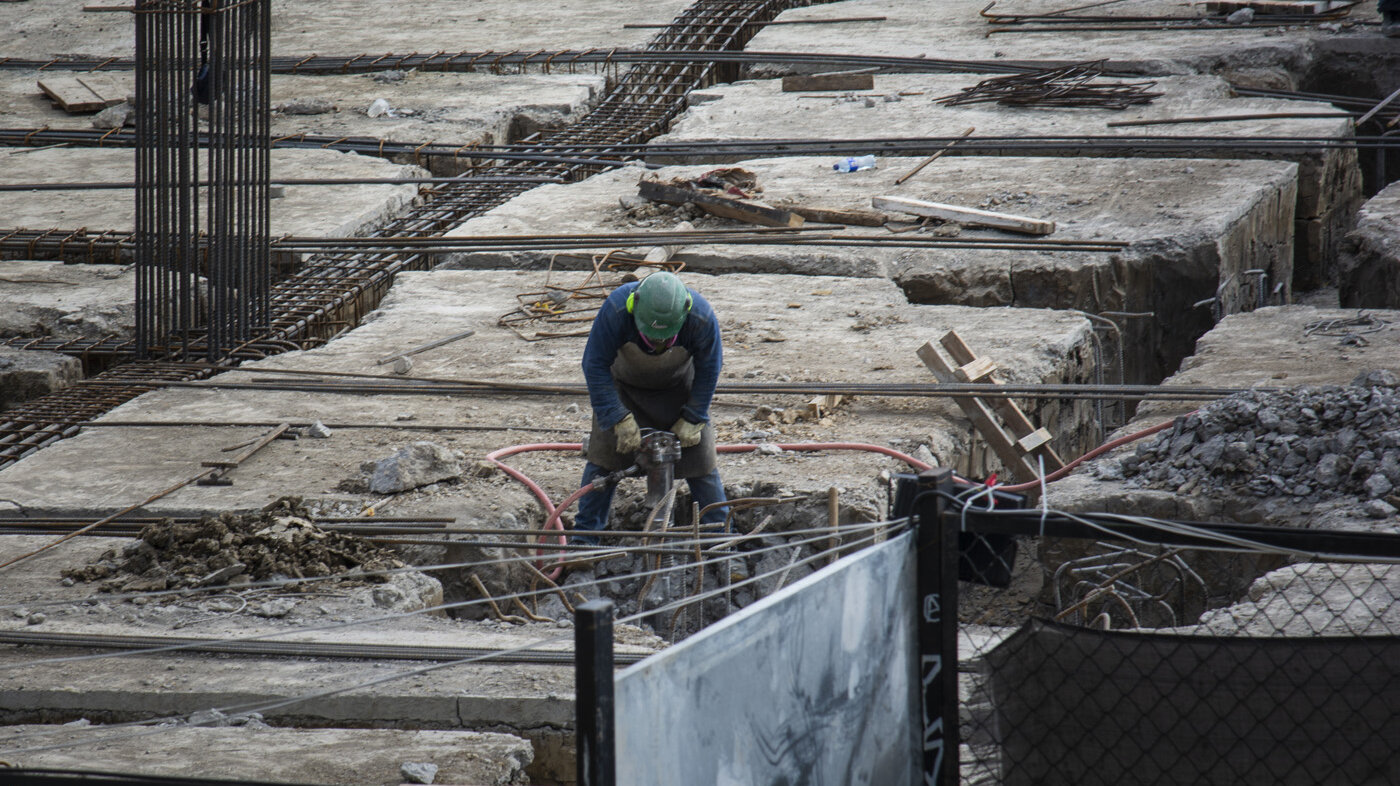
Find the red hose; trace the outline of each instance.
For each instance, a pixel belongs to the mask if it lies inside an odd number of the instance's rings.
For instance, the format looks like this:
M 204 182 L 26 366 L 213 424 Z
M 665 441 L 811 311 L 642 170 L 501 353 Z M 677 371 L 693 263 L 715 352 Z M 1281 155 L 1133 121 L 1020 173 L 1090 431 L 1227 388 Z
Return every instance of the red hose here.
M 1011 492 L 1027 491 L 1039 487 L 1043 482 L 1048 483 L 1061 479 L 1069 473 L 1080 464 L 1121 446 L 1172 427 L 1176 421 L 1174 419 L 1111 441 L 1092 450 L 1071 461 L 1063 467 L 1045 476 L 1043 480 L 1037 480 L 1014 485 L 998 486 L 996 490 Z
M 525 452 L 546 451 L 578 451 L 582 449 L 581 443 L 533 443 L 508 447 L 490 453 L 485 457 L 507 474 L 523 483 L 532 491 L 545 509 L 547 516 L 543 529 L 558 529 L 561 533 L 557 542 L 563 546 L 567 541 L 560 519 L 561 514 L 592 489 L 591 484 L 583 486 L 556 507 L 545 491 L 529 477 L 503 463 L 500 459 Z M 777 447 L 790 451 L 843 450 L 859 450 L 878 453 L 899 459 L 919 470 L 930 469 L 929 465 L 901 452 L 878 445 L 863 443 L 781 443 Z M 717 453 L 742 453 L 755 451 L 759 445 L 741 443 L 717 446 Z M 563 568 L 557 565 L 548 575 L 553 579 L 557 579 Z M 537 550 L 537 556 L 543 556 L 542 550 Z
M 522 483 L 533 492 L 544 508 L 547 516 L 543 530 L 559 529 L 558 544 L 563 545 L 567 543 L 560 520 L 561 514 L 592 489 L 591 484 L 581 487 L 556 507 L 546 492 L 529 477 L 503 463 L 500 459 L 525 452 L 548 451 L 581 451 L 582 443 L 533 443 L 502 448 L 485 456 L 504 472 Z M 1172 420 L 1111 441 L 1088 452 L 1042 479 L 1014 485 L 998 486 L 998 490 L 1014 492 L 1031 490 L 1041 485 L 1061 479 L 1082 463 L 1123 445 L 1159 432 L 1174 425 Z M 877 453 L 898 459 L 919 470 L 928 470 L 931 466 L 904 453 L 887 447 L 866 443 L 830 442 L 826 443 L 780 443 L 776 446 L 786 451 L 856 450 Z M 761 446 L 749 443 L 717 445 L 717 453 L 745 453 L 755 451 Z M 556 566 L 550 574 L 551 579 L 558 577 L 563 568 Z M 543 556 L 542 551 L 537 549 L 537 556 Z

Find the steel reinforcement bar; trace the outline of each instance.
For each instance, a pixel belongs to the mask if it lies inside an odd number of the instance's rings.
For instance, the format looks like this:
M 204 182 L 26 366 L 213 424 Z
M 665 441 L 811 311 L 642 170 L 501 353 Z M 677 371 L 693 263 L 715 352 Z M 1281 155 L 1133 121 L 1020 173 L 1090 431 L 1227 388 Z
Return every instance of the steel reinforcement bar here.
M 567 147 L 641 144 L 661 132 L 683 108 L 687 92 L 733 75 L 738 66 L 721 64 L 714 54 L 738 50 L 765 24 L 786 8 L 809 4 L 790 0 L 698 0 L 653 39 L 645 51 L 662 54 L 695 53 L 696 58 L 661 58 L 634 64 L 588 115 L 529 150 L 551 154 L 551 143 Z M 428 259 L 420 254 L 355 253 L 320 258 L 273 286 L 270 298 L 271 329 L 251 344 L 270 349 L 303 348 L 329 339 L 357 325 L 366 312 L 377 306 L 398 271 L 424 268 Z M 193 379 L 208 375 L 176 364 L 145 363 L 124 365 L 100 374 L 96 385 L 81 384 L 9 410 L 0 426 L 0 468 L 53 442 L 76 433 L 79 425 L 150 389 L 139 383 L 177 374 Z M 519 182 L 475 182 L 441 189 L 424 204 L 376 231 L 375 237 L 428 237 L 437 235 L 528 190 L 533 185 Z M 513 161 L 493 166 L 489 174 L 576 180 L 614 165 L 610 162 Z M 247 346 L 236 349 L 231 356 L 242 359 L 249 355 Z

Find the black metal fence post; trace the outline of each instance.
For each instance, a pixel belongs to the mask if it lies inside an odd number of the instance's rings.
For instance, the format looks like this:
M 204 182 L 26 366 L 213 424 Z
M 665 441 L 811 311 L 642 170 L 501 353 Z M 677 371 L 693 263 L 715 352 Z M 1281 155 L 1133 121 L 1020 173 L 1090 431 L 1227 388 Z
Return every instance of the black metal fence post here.
M 594 600 L 577 607 L 575 617 L 576 707 L 576 761 L 578 786 L 614 786 L 616 779 L 614 705 L 613 604 L 605 600 Z
M 953 493 L 954 485 L 952 470 L 937 468 L 918 474 L 918 494 L 912 507 L 916 525 L 917 624 L 922 705 L 922 783 L 928 786 L 956 786 L 959 782 L 959 736 L 957 646 L 958 538 L 956 521 L 944 515 L 949 499 L 936 492 Z

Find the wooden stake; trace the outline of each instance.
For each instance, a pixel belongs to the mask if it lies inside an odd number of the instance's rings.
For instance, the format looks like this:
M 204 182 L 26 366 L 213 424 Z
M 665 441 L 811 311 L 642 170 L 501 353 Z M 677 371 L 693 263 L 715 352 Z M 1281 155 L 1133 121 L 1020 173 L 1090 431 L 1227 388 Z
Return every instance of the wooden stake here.
M 951 141 L 942 148 L 931 155 L 911 170 L 896 180 L 894 184 L 899 185 L 911 178 L 929 164 L 943 155 L 947 152 L 959 141 L 971 135 L 974 131 L 976 127 L 970 127 L 957 138 Z

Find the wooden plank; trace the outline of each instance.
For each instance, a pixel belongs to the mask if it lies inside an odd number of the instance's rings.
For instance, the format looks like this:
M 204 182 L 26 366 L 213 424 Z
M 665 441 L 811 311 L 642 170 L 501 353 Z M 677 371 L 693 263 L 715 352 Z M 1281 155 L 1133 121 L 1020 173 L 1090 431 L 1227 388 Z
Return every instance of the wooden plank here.
M 835 74 L 793 75 L 782 77 L 782 92 L 821 91 L 849 91 L 872 90 L 874 86 L 873 74 L 863 73 L 859 74 Z
M 1053 438 L 1050 432 L 1042 427 L 1016 441 L 1023 452 L 1032 453 L 1037 449 L 1049 443 Z
M 872 206 L 878 209 L 935 218 L 972 226 L 981 226 L 1034 235 L 1048 235 L 1055 231 L 1056 222 L 947 204 L 930 202 L 894 196 L 872 196 Z
M 1037 428 L 1013 400 L 999 397 L 995 401 L 995 408 L 1010 431 L 1018 441 L 1035 433 Z M 939 341 L 956 362 L 966 365 L 977 361 L 976 356 L 954 329 L 950 331 Z M 1043 443 L 1029 450 L 1034 455 L 1044 457 L 1047 470 L 1055 470 L 1064 466 L 1064 462 L 1048 444 Z M 1038 475 L 1033 474 L 1032 479 Z
M 809 418 L 815 420 L 819 419 L 842 403 L 844 399 L 843 394 L 825 394 L 827 395 L 818 396 L 809 401 L 806 406 Z
M 982 381 L 990 377 L 996 369 L 995 363 L 989 359 L 981 358 L 964 364 L 955 369 L 955 377 L 961 382 L 973 383 Z
M 853 209 L 824 208 L 785 204 L 780 207 L 796 214 L 808 221 L 839 224 L 876 227 L 883 226 L 889 219 L 888 215 L 882 212 L 870 210 Z
M 804 219 L 793 212 L 725 197 L 718 196 L 648 180 L 639 182 L 639 195 L 649 200 L 672 204 L 693 203 L 712 214 L 759 225 L 791 228 L 803 226 Z
M 1011 437 L 1002 429 L 985 403 L 971 396 L 958 396 L 952 398 L 966 413 L 979 433 L 991 447 L 1003 464 L 1011 470 L 1018 480 L 1029 481 L 1038 478 L 1038 470 L 1018 448 Z M 953 367 L 946 362 L 932 342 L 928 342 L 917 350 L 918 356 L 942 383 L 955 382 Z
M 39 88 L 63 109 L 71 113 L 100 111 L 108 106 L 102 95 L 93 90 L 75 76 L 47 76 L 37 82 Z

